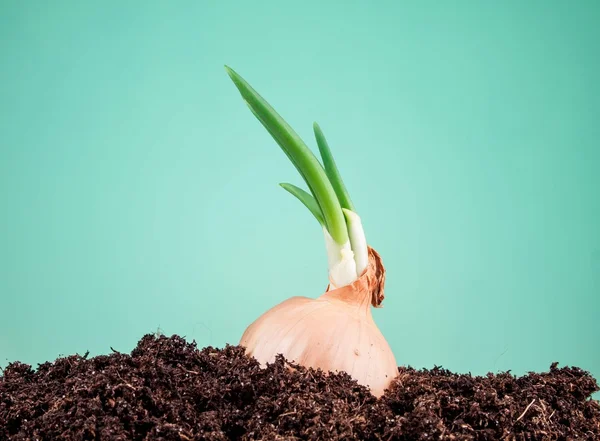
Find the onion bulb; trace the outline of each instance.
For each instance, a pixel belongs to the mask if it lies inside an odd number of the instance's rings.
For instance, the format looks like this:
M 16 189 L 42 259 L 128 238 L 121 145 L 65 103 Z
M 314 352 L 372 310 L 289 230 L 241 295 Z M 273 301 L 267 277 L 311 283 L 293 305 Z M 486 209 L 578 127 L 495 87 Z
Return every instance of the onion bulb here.
M 367 243 L 361 218 L 354 207 L 325 137 L 319 125 L 314 122 L 313 129 L 322 160 L 322 164 L 285 120 L 236 72 L 226 66 L 227 71 L 249 108 L 281 148 L 301 175 L 308 187 L 307 191 L 288 183 L 279 184 L 307 207 L 319 224 L 324 234 L 330 284 L 320 297 L 292 297 L 265 312 L 246 329 L 240 341 L 247 354 L 254 357 L 263 365 L 274 361 L 277 355 L 283 355 L 287 360 L 306 367 L 318 368 L 326 372 L 346 372 L 360 384 L 368 387 L 374 395 L 381 396 L 398 372 L 395 358 L 389 345 L 373 320 L 370 306 L 379 307 L 383 299 L 385 272 L 380 256 Z
M 372 394 L 379 398 L 399 372 L 393 352 L 374 321 L 371 312 L 371 305 L 379 307 L 383 298 L 385 271 L 379 255 L 369 246 L 369 264 L 365 273 L 351 284 L 327 291 L 316 299 L 305 297 L 292 297 L 275 306 L 263 314 L 246 329 L 239 343 L 245 347 L 247 354 L 254 357 L 263 365 L 274 362 L 277 355 L 281 354 L 288 360 L 303 366 L 321 370 L 325 372 L 346 372 L 360 384 L 370 388 Z

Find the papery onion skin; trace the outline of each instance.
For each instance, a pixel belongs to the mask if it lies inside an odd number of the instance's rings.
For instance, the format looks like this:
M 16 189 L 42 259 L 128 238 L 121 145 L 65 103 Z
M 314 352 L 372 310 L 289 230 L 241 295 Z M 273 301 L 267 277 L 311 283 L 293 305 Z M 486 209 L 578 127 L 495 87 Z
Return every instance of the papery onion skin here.
M 352 284 L 328 290 L 318 298 L 294 297 L 286 300 L 267 311 L 247 328 L 240 341 L 240 345 L 244 346 L 248 355 L 254 357 L 263 365 L 274 362 L 277 355 L 281 354 L 289 361 L 307 367 L 318 368 L 326 372 L 346 372 L 360 384 L 369 387 L 374 396 L 380 397 L 398 373 L 398 367 L 391 348 L 375 323 L 371 311 L 371 305 L 378 307 L 382 303 L 385 272 L 379 255 L 369 246 L 369 264 L 365 272 Z

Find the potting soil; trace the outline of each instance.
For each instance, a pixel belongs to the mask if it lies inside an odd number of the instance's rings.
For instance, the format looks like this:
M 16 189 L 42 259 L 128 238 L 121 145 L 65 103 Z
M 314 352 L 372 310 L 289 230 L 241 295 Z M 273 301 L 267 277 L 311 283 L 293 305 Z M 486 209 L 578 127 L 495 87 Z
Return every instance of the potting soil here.
M 400 366 L 398 377 L 384 396 L 378 400 L 346 374 L 329 374 L 296 366 L 281 358 L 266 368 L 261 368 L 255 360 L 245 356 L 243 347 L 199 348 L 180 337 L 145 335 L 131 354 L 116 352 L 103 356 L 73 355 L 42 364 L 36 368 L 17 362 L 9 364 L 0 377 L 0 440 L 173 440 L 178 441 L 201 440 L 468 440 L 473 441 L 600 440 L 600 405 L 589 397 L 599 389 L 594 378 L 582 369 L 552 365 L 547 372 L 516 376 L 506 373 L 477 376 L 453 373 L 439 367 L 423 371 Z

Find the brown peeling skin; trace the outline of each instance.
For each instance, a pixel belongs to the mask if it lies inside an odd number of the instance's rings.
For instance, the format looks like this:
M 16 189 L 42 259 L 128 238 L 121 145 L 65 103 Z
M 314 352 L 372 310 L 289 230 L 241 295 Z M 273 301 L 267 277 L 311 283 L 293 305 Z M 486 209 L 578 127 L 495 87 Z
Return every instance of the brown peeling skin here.
M 386 278 L 385 269 L 379 253 L 369 246 L 368 248 L 369 256 L 369 264 L 366 275 L 369 280 L 369 289 L 372 295 L 371 301 L 372 305 L 377 308 L 381 307 L 384 298 L 384 294 L 385 276 Z
M 352 284 L 331 290 L 329 285 L 324 296 L 327 297 L 334 297 L 349 302 L 366 305 L 362 302 L 369 302 L 373 307 L 380 308 L 384 299 L 385 269 L 381 257 L 378 252 L 369 246 L 368 249 L 369 259 L 369 263 L 364 273 Z

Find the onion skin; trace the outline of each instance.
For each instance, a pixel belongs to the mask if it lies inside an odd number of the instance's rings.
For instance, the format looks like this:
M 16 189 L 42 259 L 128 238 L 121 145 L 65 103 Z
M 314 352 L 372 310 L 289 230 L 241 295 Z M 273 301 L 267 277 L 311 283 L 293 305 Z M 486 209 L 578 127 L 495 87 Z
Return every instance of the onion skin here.
M 252 323 L 245 331 L 239 344 L 246 348 L 247 355 L 254 357 L 263 365 L 274 362 L 277 355 L 281 354 L 289 361 L 305 367 L 320 369 L 326 372 L 346 372 L 360 384 L 369 387 L 373 395 L 380 397 L 398 373 L 398 367 L 391 348 L 373 320 L 371 306 L 379 307 L 384 297 L 385 271 L 379 254 L 369 247 L 369 265 L 363 274 L 353 283 L 339 288 L 334 288 L 330 285 L 324 294 L 315 299 L 306 297 L 292 297 L 273 307 Z

